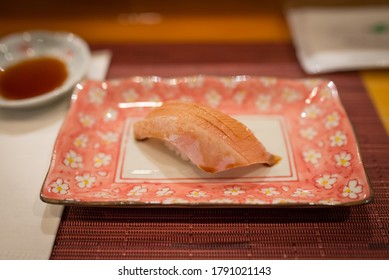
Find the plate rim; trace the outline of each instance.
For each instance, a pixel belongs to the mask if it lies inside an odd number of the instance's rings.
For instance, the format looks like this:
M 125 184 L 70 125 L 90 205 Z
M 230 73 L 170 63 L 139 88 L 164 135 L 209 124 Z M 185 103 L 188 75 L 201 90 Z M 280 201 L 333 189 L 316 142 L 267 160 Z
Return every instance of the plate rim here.
M 363 198 L 358 200 L 333 204 L 321 204 L 309 202 L 303 202 L 291 203 L 291 202 L 275 204 L 253 204 L 221 203 L 205 202 L 197 203 L 193 202 L 187 203 L 173 203 L 169 204 L 159 203 L 152 203 L 132 201 L 126 201 L 122 200 L 118 201 L 79 201 L 59 199 L 55 199 L 45 196 L 44 189 L 46 179 L 50 171 L 51 163 L 40 192 L 40 199 L 44 202 L 51 204 L 56 204 L 78 206 L 116 207 L 182 207 L 189 208 L 193 207 L 198 208 L 198 207 L 235 208 L 265 208 L 288 207 L 325 207 L 343 207 L 363 205 L 372 202 L 374 199 L 374 191 L 360 152 L 360 145 L 353 126 L 339 96 L 338 91 L 334 83 L 328 79 L 314 78 L 291 79 L 287 78 L 281 78 L 261 76 L 237 75 L 228 76 L 206 75 L 194 75 L 192 76 L 169 77 L 147 76 L 135 76 L 124 78 L 99 81 L 99 83 L 114 82 L 128 80 L 150 79 L 158 82 L 163 81 L 177 80 L 197 78 L 208 78 L 221 80 L 226 78 L 231 79 L 235 79 L 238 77 L 245 77 L 245 79 L 260 78 L 270 78 L 279 81 L 289 81 L 300 82 L 314 80 L 324 82 L 326 82 L 331 89 L 335 91 L 336 95 L 336 99 L 340 106 L 344 111 L 347 121 L 350 125 L 352 134 L 356 140 L 355 145 L 357 155 L 361 158 L 360 163 L 364 174 L 366 178 L 366 185 L 369 191 L 369 196 Z M 77 100 L 78 91 L 75 91 L 72 96 L 72 107 Z M 91 82 L 87 80 L 80 84 L 82 89 L 82 84 Z

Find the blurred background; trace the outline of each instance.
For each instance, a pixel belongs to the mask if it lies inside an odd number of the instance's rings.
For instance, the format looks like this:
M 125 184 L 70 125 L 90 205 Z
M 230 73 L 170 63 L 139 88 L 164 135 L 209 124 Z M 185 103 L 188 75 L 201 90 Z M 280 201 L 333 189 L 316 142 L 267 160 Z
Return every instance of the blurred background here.
M 285 17 L 285 11 L 288 7 L 303 6 L 340 6 L 389 5 L 389 0 L 274 0 L 270 1 L 258 0 L 191 0 L 187 1 L 177 0 L 41 0 L 34 1 L 23 0 L 2 1 L 0 12 L 0 37 L 15 32 L 34 29 L 40 29 L 72 32 L 82 37 L 95 47 L 114 44 L 193 43 L 281 43 L 289 44 L 292 40 Z M 385 70 L 361 71 L 360 73 L 366 87 L 389 133 L 389 97 L 387 93 L 389 89 L 389 72 Z
M 209 1 L 199 0 L 193 1 L 171 0 L 63 0 L 56 1 L 48 0 L 35 1 L 22 0 L 3 1 L 0 11 L 0 37 L 9 33 L 30 29 L 43 29 L 71 31 L 83 37 L 90 43 L 99 42 L 190 42 L 214 42 L 227 41 L 238 42 L 273 41 L 286 41 L 290 39 L 288 31 L 283 14 L 284 9 L 290 5 L 357 5 L 388 4 L 389 0 L 307 0 L 293 1 L 275 0 L 269 1 L 247 0 L 215 0 Z

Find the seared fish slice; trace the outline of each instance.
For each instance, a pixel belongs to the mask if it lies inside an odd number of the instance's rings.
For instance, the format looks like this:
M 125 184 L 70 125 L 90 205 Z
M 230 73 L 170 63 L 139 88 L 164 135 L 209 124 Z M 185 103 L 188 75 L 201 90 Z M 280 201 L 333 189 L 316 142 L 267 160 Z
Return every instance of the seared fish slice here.
M 142 120 L 134 124 L 134 131 L 135 139 L 140 140 L 144 140 L 148 138 L 155 138 L 166 141 L 185 157 L 186 157 L 202 170 L 211 173 L 219 172 L 233 168 L 247 166 L 254 164 L 259 164 L 274 165 L 280 158 L 269 153 L 246 126 L 235 119 L 217 110 L 199 104 L 174 101 L 164 103 L 161 107 L 156 108 L 152 111 Z

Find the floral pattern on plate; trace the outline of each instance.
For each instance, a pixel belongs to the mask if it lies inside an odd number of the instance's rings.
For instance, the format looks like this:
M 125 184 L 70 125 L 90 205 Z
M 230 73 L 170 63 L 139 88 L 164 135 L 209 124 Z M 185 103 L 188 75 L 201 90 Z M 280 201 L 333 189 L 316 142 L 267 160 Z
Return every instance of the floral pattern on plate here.
M 120 80 L 100 81 L 87 81 L 78 85 L 72 97 L 71 108 L 57 138 L 50 167 L 41 191 L 41 199 L 47 203 L 122 206 L 178 206 L 288 206 L 355 205 L 370 202 L 372 194 L 359 153 L 352 127 L 341 103 L 335 85 L 329 81 L 316 79 L 294 80 L 247 76 L 225 77 L 196 76 L 179 78 L 137 77 Z M 214 177 L 191 170 L 190 163 L 174 157 L 174 153 L 158 150 L 143 150 L 133 143 L 131 131 L 133 121 L 143 118 L 153 107 L 160 106 L 163 101 L 174 99 L 203 103 L 237 117 L 248 117 L 255 129 L 258 121 L 269 120 L 280 124 L 279 136 L 268 135 L 269 143 L 279 141 L 285 148 L 284 163 L 289 176 L 271 175 L 271 167 L 258 166 L 246 174 L 246 169 L 239 169 L 219 177 Z M 152 158 L 154 166 L 137 166 L 138 170 L 125 170 L 129 175 L 123 179 L 125 162 L 142 165 L 142 158 Z M 165 171 L 167 159 L 179 163 L 183 169 L 187 168 L 189 173 L 177 174 L 182 171 L 174 168 Z M 140 173 L 135 179 L 130 176 Z M 184 174 L 191 174 L 187 179 Z

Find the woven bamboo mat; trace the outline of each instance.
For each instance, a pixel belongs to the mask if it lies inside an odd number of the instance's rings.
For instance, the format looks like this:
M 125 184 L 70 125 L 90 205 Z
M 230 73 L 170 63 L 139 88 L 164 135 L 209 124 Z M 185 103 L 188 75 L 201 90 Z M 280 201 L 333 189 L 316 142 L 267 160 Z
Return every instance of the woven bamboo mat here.
M 347 72 L 318 77 L 333 80 L 337 86 L 343 103 L 354 127 L 359 144 L 363 161 L 375 193 L 375 200 L 368 205 L 343 208 L 307 208 L 267 209 L 249 208 L 244 209 L 168 208 L 110 208 L 66 207 L 60 224 L 51 257 L 53 259 L 389 259 L 389 141 L 357 72 Z M 292 46 L 288 44 L 253 44 L 249 45 L 108 45 L 93 46 L 97 49 L 109 47 L 113 52 L 113 63 L 109 73 L 109 79 L 139 75 L 178 76 L 200 74 L 225 75 L 237 75 L 242 74 L 291 78 L 307 77 L 297 63 Z

